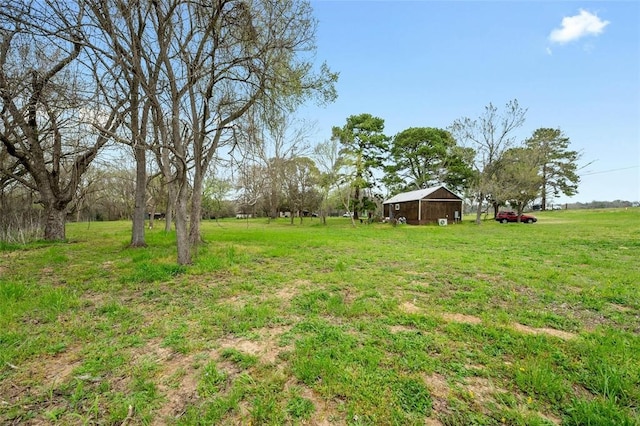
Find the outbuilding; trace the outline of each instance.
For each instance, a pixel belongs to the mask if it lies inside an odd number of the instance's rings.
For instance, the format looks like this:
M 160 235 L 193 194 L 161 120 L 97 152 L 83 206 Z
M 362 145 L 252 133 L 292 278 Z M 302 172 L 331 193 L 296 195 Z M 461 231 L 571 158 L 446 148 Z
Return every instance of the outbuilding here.
M 398 194 L 383 202 L 384 216 L 393 220 L 403 217 L 406 219 L 406 223 L 415 225 L 432 224 L 445 224 L 458 222 L 462 220 L 462 198 L 451 191 L 444 186 L 432 187 Z

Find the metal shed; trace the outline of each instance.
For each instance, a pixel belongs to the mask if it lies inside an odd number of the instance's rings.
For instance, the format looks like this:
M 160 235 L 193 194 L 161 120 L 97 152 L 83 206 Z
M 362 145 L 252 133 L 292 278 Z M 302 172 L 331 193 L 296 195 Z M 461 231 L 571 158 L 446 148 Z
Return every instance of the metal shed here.
M 462 198 L 451 191 L 444 186 L 437 186 L 398 194 L 383 203 L 384 216 L 393 219 L 404 217 L 408 224 L 419 225 L 443 222 L 445 218 L 447 223 L 454 223 L 462 220 Z

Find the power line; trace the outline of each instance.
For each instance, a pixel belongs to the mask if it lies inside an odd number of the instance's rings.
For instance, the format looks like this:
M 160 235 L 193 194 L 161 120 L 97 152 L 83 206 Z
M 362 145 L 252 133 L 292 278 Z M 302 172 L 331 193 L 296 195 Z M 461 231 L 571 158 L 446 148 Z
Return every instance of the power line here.
M 640 167 L 640 166 L 636 165 L 637 166 L 632 166 L 628 167 L 613 169 L 608 170 L 591 172 L 583 174 L 581 175 L 584 176 L 588 176 L 597 174 L 601 174 L 614 172 L 619 171 L 628 170 Z

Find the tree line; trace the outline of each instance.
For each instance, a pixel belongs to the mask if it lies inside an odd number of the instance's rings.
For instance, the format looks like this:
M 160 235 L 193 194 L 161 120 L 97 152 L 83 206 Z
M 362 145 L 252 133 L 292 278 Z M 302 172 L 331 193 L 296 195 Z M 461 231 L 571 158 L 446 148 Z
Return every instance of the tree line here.
M 325 104 L 336 97 L 334 85 L 338 76 L 325 65 L 314 66 L 316 23 L 309 2 L 288 0 L 207 0 L 199 2 L 184 0 L 89 0 L 34 2 L 4 0 L 0 2 L 0 131 L 3 191 L 16 182 L 35 191 L 44 210 L 44 239 L 64 240 L 66 215 L 82 179 L 100 151 L 114 143 L 127 145 L 136 164 L 131 246 L 144 246 L 148 161 L 155 161 L 168 193 L 167 224 L 175 223 L 179 264 L 191 263 L 192 248 L 200 242 L 201 195 L 207 172 L 220 149 L 255 143 L 251 136 L 254 122 L 275 122 L 310 98 Z
M 411 127 L 391 137 L 384 134 L 384 120 L 367 113 L 348 117 L 342 126 L 335 126 L 329 139 L 312 147 L 307 125 L 292 122 L 297 107 L 310 100 L 322 105 L 335 100 L 338 75 L 325 64 L 314 65 L 316 22 L 309 2 L 288 0 L 209 0 L 194 2 L 187 0 L 87 0 L 35 2 L 0 0 L 0 209 L 6 213 L 11 205 L 42 205 L 45 240 L 64 240 L 67 215 L 111 199 L 109 210 L 101 213 L 107 217 L 126 216 L 132 219 L 131 246 L 145 246 L 145 219 L 162 210 L 167 231 L 175 226 L 179 264 L 191 264 L 193 248 L 201 242 L 200 221 L 232 191 L 242 210 L 253 209 L 275 218 L 284 208 L 292 212 L 319 211 L 322 217 L 338 205 L 355 214 L 374 213 L 384 195 L 441 184 L 471 199 L 498 207 L 508 202 L 520 209 L 538 196 L 544 205 L 548 196 L 574 194 L 579 180 L 576 172 L 579 153 L 569 149 L 569 139 L 558 129 L 538 129 L 527 141 L 517 142 L 513 133 L 523 124 L 526 112 L 514 99 L 501 112 L 490 103 L 478 119 L 459 118 L 449 128 Z M 118 149 L 127 158 L 108 161 L 103 154 Z M 215 178 L 215 169 L 229 172 L 226 179 Z
M 476 221 L 479 225 L 484 205 L 492 206 L 496 215 L 500 206 L 508 204 L 516 208 L 519 214 L 535 199 L 541 199 L 542 208 L 546 210 L 547 200 L 562 194 L 570 196 L 577 192 L 579 180 L 577 172 L 580 153 L 569 148 L 570 140 L 560 129 L 540 128 L 524 141 L 517 141 L 516 132 L 525 122 L 526 110 L 520 106 L 516 99 L 506 104 L 502 111 L 490 103 L 479 117 L 474 119 L 466 117 L 457 119 L 446 129 L 427 127 L 411 127 L 391 137 L 384 135 L 384 119 L 367 114 L 350 116 L 342 127 L 333 127 L 333 139 L 340 142 L 341 163 L 337 166 L 348 166 L 342 173 L 335 173 L 335 180 L 347 178 L 352 188 L 349 199 L 349 206 L 357 219 L 358 213 L 373 208 L 372 195 L 383 185 L 391 195 L 406 191 L 421 189 L 442 184 L 478 204 Z

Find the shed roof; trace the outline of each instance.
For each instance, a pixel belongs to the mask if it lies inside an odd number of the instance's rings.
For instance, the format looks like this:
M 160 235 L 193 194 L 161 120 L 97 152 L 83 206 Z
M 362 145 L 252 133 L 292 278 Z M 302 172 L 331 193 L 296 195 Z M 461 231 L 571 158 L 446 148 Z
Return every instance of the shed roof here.
M 402 193 L 398 194 L 387 200 L 382 203 L 385 204 L 400 203 L 404 202 L 415 201 L 423 199 L 439 189 L 443 188 L 450 192 L 444 185 L 437 186 L 418 190 L 416 190 Z

